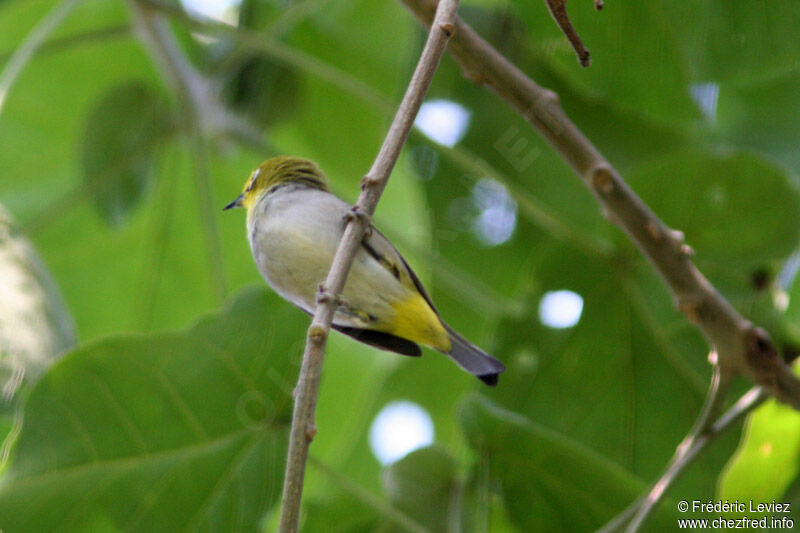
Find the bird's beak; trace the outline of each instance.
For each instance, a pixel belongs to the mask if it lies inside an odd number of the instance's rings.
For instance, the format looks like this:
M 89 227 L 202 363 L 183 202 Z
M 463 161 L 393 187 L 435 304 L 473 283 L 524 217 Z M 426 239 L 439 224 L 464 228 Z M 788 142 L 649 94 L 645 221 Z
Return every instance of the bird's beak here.
M 244 194 L 241 194 L 235 199 L 224 207 L 223 210 L 228 210 L 236 207 L 240 207 L 242 206 L 242 202 L 244 198 Z

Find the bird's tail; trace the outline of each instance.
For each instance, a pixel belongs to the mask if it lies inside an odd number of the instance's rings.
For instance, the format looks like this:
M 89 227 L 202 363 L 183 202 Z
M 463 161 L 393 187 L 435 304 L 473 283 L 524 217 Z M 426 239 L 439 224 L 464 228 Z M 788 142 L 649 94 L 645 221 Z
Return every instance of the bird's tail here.
M 477 377 L 485 383 L 491 386 L 497 385 L 498 379 L 498 375 L 504 371 L 505 367 L 501 362 L 468 341 L 447 325 L 443 324 L 449 335 L 451 343 L 451 350 L 448 354 L 461 368 Z

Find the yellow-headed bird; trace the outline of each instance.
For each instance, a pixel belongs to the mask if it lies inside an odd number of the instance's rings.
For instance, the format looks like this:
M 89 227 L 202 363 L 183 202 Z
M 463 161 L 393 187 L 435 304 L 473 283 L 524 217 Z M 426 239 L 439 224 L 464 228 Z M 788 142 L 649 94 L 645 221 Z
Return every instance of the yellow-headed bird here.
M 266 160 L 250 176 L 241 195 L 224 208 L 243 207 L 247 208 L 247 233 L 252 253 L 260 273 L 277 293 L 309 314 L 315 310 L 317 289 L 326 278 L 344 230 L 344 221 L 351 207 L 330 192 L 326 177 L 315 163 L 307 159 L 282 156 Z M 499 361 L 472 344 L 450 328 L 440 317 L 419 279 L 388 239 L 372 227 L 363 240 L 338 301 L 332 327 L 341 332 L 369 345 L 410 356 L 421 356 L 420 343 L 450 356 L 457 364 L 489 385 L 495 385 L 504 367 Z

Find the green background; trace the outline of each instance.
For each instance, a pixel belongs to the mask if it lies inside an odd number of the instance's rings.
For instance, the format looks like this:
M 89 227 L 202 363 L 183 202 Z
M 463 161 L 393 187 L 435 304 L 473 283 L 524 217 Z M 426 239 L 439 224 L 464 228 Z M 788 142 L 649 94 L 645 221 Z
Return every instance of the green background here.
M 71 348 L 40 377 L 32 368 L 14 399 L 3 399 L 0 426 L 7 438 L 0 470 L 0 531 L 271 531 L 275 528 L 294 384 L 308 318 L 265 288 L 247 248 L 242 211 L 221 212 L 261 160 L 280 153 L 308 156 L 322 165 L 339 196 L 354 202 L 419 55 L 426 33 L 398 2 L 387 0 L 243 0 L 237 30 L 190 21 L 174 2 L 168 16 L 183 53 L 218 92 L 220 103 L 249 121 L 256 144 L 214 127 L 203 130 L 187 122 L 186 104 L 140 39 L 128 3 L 116 0 L 84 0 L 50 36 L 12 86 L 0 111 L 0 202 L 15 220 L 13 238 L 31 242 L 52 280 L 20 256 L 8 261 L 30 273 L 30 287 L 46 286 L 55 324 L 74 324 L 75 335 L 45 320 L 29 325 L 34 335 L 56 335 Z M 605 524 L 656 479 L 697 416 L 710 375 L 705 341 L 675 308 L 666 287 L 620 230 L 609 223 L 588 191 L 532 129 L 495 95 L 464 79 L 454 61 L 445 55 L 427 98 L 452 100 L 471 112 L 466 135 L 450 148 L 413 131 L 374 217 L 426 283 L 441 313 L 454 328 L 501 359 L 509 369 L 490 390 L 433 351 L 416 360 L 376 351 L 334 335 L 326 356 L 305 495 L 302 531 L 404 531 L 415 524 L 426 531 L 590 531 Z M 464 0 L 459 14 L 537 82 L 558 92 L 565 110 L 665 223 L 684 232 L 701 270 L 744 315 L 768 329 L 786 355 L 797 353 L 798 306 L 792 258 L 800 238 L 800 150 L 800 5 L 795 1 L 609 2 L 597 13 L 588 1 L 568 4 L 574 24 L 593 56 L 592 67 L 583 70 L 541 1 Z M 800 417 L 769 401 L 746 421 L 715 440 L 678 482 L 651 521 L 652 528 L 674 528 L 682 499 L 800 500 Z M 413 400 L 431 413 L 436 442 L 385 468 L 374 458 L 367 439 L 370 423 L 388 401 Z M 486 178 L 504 184 L 517 206 L 514 233 L 502 244 L 488 244 L 474 228 L 482 207 L 475 200 L 475 185 Z M 57 3 L 49 0 L 0 1 L 0 65 L 6 65 L 29 33 Z M 571 328 L 553 330 L 540 322 L 537 305 L 545 293 L 565 288 L 583 297 L 581 320 Z M 8 340 L 0 339 L 0 363 L 10 361 Z M 704 110 L 693 95 L 700 91 L 715 105 Z M 12 242 L 3 229 L 0 252 Z

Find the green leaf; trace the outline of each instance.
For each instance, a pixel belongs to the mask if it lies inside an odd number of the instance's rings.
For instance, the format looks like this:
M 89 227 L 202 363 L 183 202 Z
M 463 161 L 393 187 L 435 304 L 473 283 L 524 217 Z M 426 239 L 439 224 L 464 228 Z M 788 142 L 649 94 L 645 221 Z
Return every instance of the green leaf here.
M 19 406 L 20 391 L 39 377 L 61 352 L 75 343 L 74 325 L 58 289 L 32 245 L 16 226 L 8 213 L 0 205 L 0 472 L 5 465 L 6 458 L 22 420 L 22 412 Z
M 87 120 L 82 144 L 82 169 L 86 187 L 96 207 L 109 225 L 118 226 L 127 219 L 131 211 L 140 203 L 148 188 L 153 172 L 153 160 L 157 149 L 170 129 L 169 110 L 159 95 L 148 85 L 140 81 L 132 81 L 112 87 L 98 101 Z
M 473 395 L 466 400 L 461 411 L 461 421 L 472 448 L 490 454 L 492 476 L 500 480 L 504 493 L 510 496 L 504 500 L 511 518 L 523 531 L 535 524 L 540 531 L 590 531 L 600 527 L 631 502 L 646 488 L 644 482 L 606 458 L 568 438 L 534 423 L 519 414 L 501 409 L 482 396 Z M 662 504 L 648 525 L 653 531 L 675 526 L 675 506 L 668 501 Z
M 800 172 L 800 152 L 796 149 L 795 134 L 800 128 L 800 73 L 795 69 L 781 76 L 747 83 L 729 84 L 720 88 L 716 130 L 724 142 L 761 151 L 792 169 L 796 175 Z
M 782 501 L 781 497 L 800 472 L 800 414 L 792 408 L 769 399 L 761 406 L 749 414 L 739 447 L 728 463 L 720 479 L 718 498 L 722 500 L 741 501 L 768 502 L 774 500 Z
M 642 165 L 628 175 L 628 182 L 658 215 L 671 227 L 684 232 L 688 243 L 692 246 L 701 262 L 711 261 L 728 268 L 732 265 L 741 270 L 760 267 L 774 260 L 785 258 L 797 245 L 800 235 L 800 191 L 795 180 L 783 169 L 752 153 L 740 152 L 717 154 L 694 151 L 678 151 Z
M 277 121 L 285 119 L 293 114 L 299 98 L 299 81 L 294 71 L 263 55 L 251 54 L 238 60 L 225 75 L 223 93 L 227 102 L 249 120 L 264 127 L 270 127 Z
M 399 509 L 432 531 L 448 531 L 448 524 L 452 525 L 460 520 L 462 503 L 460 485 L 456 475 L 456 462 L 446 450 L 436 446 L 430 446 L 412 452 L 386 469 L 383 479 L 384 490 L 389 500 Z M 387 531 L 402 531 L 398 528 Z
M 103 524 L 107 528 L 158 531 L 189 529 L 257 531 L 263 514 L 279 497 L 291 410 L 291 392 L 298 368 L 298 352 L 306 329 L 306 318 L 261 290 L 244 291 L 224 312 L 204 318 L 185 331 L 145 335 L 111 337 L 83 346 L 62 359 L 33 388 L 26 407 L 26 423 L 19 439 L 16 457 L 0 490 L 0 523 L 9 531 L 79 530 Z
M 800 4 L 794 0 L 759 0 L 747 2 L 727 2 L 716 0 L 674 3 L 661 1 L 659 9 L 663 23 L 667 26 L 681 50 L 690 71 L 696 80 L 763 80 L 795 69 L 797 64 L 797 51 L 800 46 L 800 36 L 796 30 L 800 12 Z

